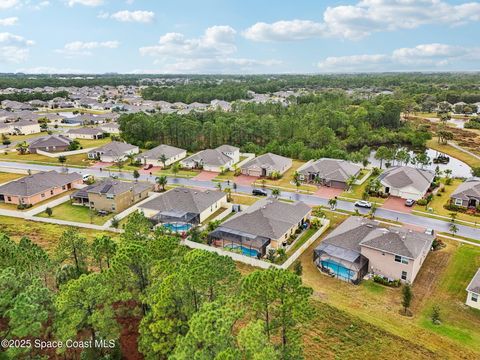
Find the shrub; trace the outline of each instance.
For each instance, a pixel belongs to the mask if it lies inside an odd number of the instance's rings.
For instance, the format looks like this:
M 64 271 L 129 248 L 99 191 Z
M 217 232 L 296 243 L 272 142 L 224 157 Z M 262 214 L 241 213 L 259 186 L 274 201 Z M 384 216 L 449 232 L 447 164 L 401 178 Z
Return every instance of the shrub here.
M 27 209 L 32 207 L 32 205 L 30 204 L 19 204 L 18 206 L 17 204 L 17 209 L 22 210 Z
M 384 277 L 378 275 L 374 275 L 373 277 L 373 281 L 380 284 L 391 287 L 399 287 L 401 284 L 400 280 L 391 280 L 391 281 Z
M 419 199 L 418 201 L 417 199 L 417 204 L 421 206 L 426 206 L 428 203 L 429 202 L 425 199 Z

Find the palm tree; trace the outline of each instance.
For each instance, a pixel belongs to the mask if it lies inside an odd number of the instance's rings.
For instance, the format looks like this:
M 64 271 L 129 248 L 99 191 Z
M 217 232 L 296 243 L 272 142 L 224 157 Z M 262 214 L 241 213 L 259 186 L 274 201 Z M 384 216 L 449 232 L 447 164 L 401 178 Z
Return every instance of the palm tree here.
M 227 197 L 227 202 L 231 202 L 232 201 L 231 192 L 231 188 L 227 187 L 224 188 L 226 189 L 222 190 L 226 193 Z
M 168 181 L 166 176 L 162 175 L 155 178 L 155 182 L 162 188 L 162 191 L 165 191 L 165 186 L 166 186 Z
M 350 192 L 352 188 L 352 187 L 356 180 L 356 176 L 353 175 L 349 177 L 346 182 L 347 187 L 347 191 Z
M 277 188 L 273 188 L 275 189 L 272 189 L 271 193 L 273 197 L 278 198 L 280 194 L 280 190 Z
M 457 226 L 455 225 L 457 224 L 451 223 L 450 228 L 450 233 L 451 231 L 452 235 L 455 235 L 458 231 L 459 230 Z
M 163 165 L 163 168 L 166 168 L 166 163 L 168 159 L 167 158 L 165 154 L 161 154 L 159 158 L 159 161 L 161 161 Z
M 335 210 L 335 209 L 337 205 L 337 200 L 336 198 L 333 198 L 329 199 L 328 203 L 331 209 L 331 210 Z
M 28 151 L 28 143 L 27 145 L 26 141 L 22 141 L 24 142 L 18 143 L 16 147 L 20 154 L 23 155 Z
M 177 163 L 173 164 L 173 165 L 171 170 L 175 177 L 176 177 L 180 169 L 180 167 L 178 163 Z
M 137 154 L 130 153 L 125 156 L 129 159 L 129 164 L 132 165 L 133 165 L 133 160 L 135 159 L 136 155 Z

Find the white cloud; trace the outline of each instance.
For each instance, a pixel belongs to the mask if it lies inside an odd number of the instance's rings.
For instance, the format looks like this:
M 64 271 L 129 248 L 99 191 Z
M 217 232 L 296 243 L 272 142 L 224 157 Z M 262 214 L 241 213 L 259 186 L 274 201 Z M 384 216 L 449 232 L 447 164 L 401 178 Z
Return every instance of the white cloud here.
M 0 9 L 9 9 L 14 7 L 20 5 L 20 0 L 0 0 Z
M 244 31 L 244 37 L 256 41 L 288 41 L 329 36 L 352 39 L 358 39 L 380 31 L 390 31 L 402 29 L 411 29 L 430 24 L 443 24 L 449 26 L 455 26 L 480 20 L 480 3 L 472 2 L 453 5 L 441 0 L 362 0 L 354 5 L 343 5 L 327 8 L 323 14 L 323 22 L 319 22 L 304 20 L 297 20 L 279 21 L 271 24 L 257 23 Z
M 0 19 L 0 26 L 11 26 L 15 25 L 18 21 L 19 20 L 18 17 L 10 17 L 6 18 Z
M 458 66 L 460 70 L 466 62 L 476 62 L 480 60 L 480 47 L 471 48 L 437 43 L 423 44 L 410 48 L 400 48 L 395 50 L 390 54 L 358 55 L 334 57 L 328 57 L 317 64 L 321 70 L 331 72 L 350 72 L 373 71 L 419 70 L 446 70 L 454 68 Z
M 71 6 L 71 7 L 76 5 L 77 4 L 92 7 L 94 7 L 102 5 L 104 2 L 104 0 L 68 0 L 68 5 Z
M 31 6 L 32 9 L 35 10 L 40 10 L 51 5 L 50 1 L 46 0 L 45 1 L 41 1 L 36 4 Z
M 29 49 L 28 47 L 33 45 L 34 41 L 26 39 L 21 36 L 6 32 L 2 32 L 4 33 L 0 33 L 0 63 L 18 63 L 24 61 L 28 58 L 29 53 Z
M 148 23 L 152 22 L 155 16 L 154 12 L 150 11 L 137 10 L 133 11 L 126 10 L 122 10 L 117 12 L 110 15 L 106 14 L 100 14 L 103 16 L 109 17 L 118 21 L 125 22 L 133 22 Z
M 92 55 L 92 50 L 99 49 L 112 49 L 117 48 L 121 44 L 117 41 L 107 41 L 101 42 L 95 41 L 89 42 L 76 41 L 65 44 L 63 48 L 55 50 L 58 53 L 64 54 L 68 57 L 78 56 L 85 55 Z
M 137 70 L 139 71 L 161 73 L 225 73 L 254 72 L 265 72 L 266 67 L 272 72 L 275 72 L 269 67 L 279 65 L 279 62 L 275 60 L 259 60 L 243 58 L 238 58 L 234 56 L 237 51 L 235 40 L 236 36 L 236 31 L 229 26 L 213 26 L 206 29 L 203 35 L 197 38 L 187 38 L 181 33 L 175 32 L 167 33 L 160 37 L 158 44 L 142 47 L 139 49 L 141 56 L 149 56 L 154 58 L 154 64 L 161 66 L 161 70 Z

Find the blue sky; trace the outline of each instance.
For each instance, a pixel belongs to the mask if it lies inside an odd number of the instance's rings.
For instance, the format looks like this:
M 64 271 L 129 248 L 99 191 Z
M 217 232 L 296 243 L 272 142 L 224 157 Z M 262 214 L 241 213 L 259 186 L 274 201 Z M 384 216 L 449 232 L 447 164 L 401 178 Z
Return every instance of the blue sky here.
M 61 73 L 101 73 L 108 72 L 131 73 L 311 73 L 405 71 L 480 71 L 480 2 L 464 0 L 339 0 L 333 1 L 197 0 L 154 1 L 130 0 L 0 0 L 0 72 Z

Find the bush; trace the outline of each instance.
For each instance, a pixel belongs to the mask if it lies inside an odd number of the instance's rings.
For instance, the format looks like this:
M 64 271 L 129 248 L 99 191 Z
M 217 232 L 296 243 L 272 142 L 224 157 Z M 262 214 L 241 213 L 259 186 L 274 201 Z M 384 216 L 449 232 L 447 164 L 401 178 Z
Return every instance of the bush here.
M 22 210 L 27 209 L 32 207 L 32 205 L 30 204 L 19 204 L 18 206 L 17 204 L 17 209 Z
M 417 204 L 421 206 L 426 206 L 428 203 L 429 202 L 425 199 L 419 199 L 418 201 L 417 199 Z
M 3 140 L 2 144 L 5 145 L 10 145 L 11 143 L 12 142 L 8 139 L 4 139 L 6 140 Z
M 389 287 L 399 287 L 401 284 L 400 280 L 393 280 L 391 281 L 384 277 L 378 275 L 374 275 L 373 277 L 373 281 Z

